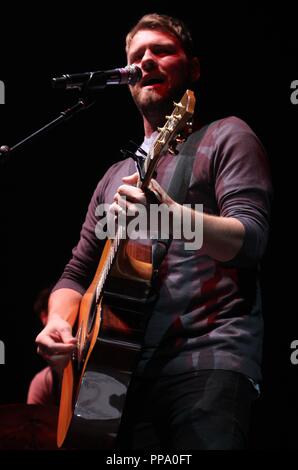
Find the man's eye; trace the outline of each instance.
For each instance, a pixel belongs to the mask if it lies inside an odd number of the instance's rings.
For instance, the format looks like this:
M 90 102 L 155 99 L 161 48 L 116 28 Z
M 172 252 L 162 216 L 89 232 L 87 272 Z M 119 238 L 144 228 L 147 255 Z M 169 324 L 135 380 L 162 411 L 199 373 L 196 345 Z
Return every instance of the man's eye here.
M 157 48 L 155 51 L 156 54 L 163 55 L 169 55 L 174 53 L 174 50 L 172 48 L 166 47 L 168 48 L 162 47 L 161 48 Z
M 131 63 L 134 63 L 141 60 L 142 56 L 141 54 L 136 54 L 138 55 L 133 55 L 130 60 Z

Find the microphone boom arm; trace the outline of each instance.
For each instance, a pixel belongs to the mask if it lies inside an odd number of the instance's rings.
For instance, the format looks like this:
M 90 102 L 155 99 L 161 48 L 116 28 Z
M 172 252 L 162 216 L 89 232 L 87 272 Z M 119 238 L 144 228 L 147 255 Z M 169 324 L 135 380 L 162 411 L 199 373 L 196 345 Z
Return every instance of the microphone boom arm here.
M 107 85 L 122 84 L 128 84 L 133 85 L 142 78 L 142 74 L 141 69 L 133 63 L 123 68 L 114 69 L 105 71 L 99 71 L 68 75 L 68 74 L 52 79 L 52 84 L 55 88 L 70 89 L 79 89 L 81 92 L 81 96 L 75 105 L 61 112 L 59 116 L 12 147 L 5 145 L 0 146 L 0 161 L 9 155 L 15 150 L 20 148 L 29 141 L 34 138 L 45 133 L 54 127 L 70 118 L 75 114 L 83 110 L 88 108 L 96 102 L 96 97 L 94 92 L 98 89 L 103 88 Z
M 61 112 L 59 116 L 54 119 L 47 124 L 31 134 L 13 146 L 11 147 L 3 144 L 0 148 L 0 162 L 4 160 L 13 152 L 18 149 L 23 147 L 29 141 L 36 137 L 46 133 L 47 132 L 58 125 L 69 119 L 77 113 L 88 108 L 95 103 L 96 100 L 90 101 L 88 103 L 88 96 L 85 98 L 79 98 L 78 102 L 74 105 L 66 110 Z

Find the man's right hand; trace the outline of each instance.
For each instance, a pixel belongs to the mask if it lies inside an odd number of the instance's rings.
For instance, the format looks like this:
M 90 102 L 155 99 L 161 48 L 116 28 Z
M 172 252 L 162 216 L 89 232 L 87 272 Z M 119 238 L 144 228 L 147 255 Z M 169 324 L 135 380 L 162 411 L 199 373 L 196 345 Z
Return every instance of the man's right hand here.
M 52 367 L 64 368 L 67 364 L 72 354 L 76 348 L 77 341 L 72 335 L 72 329 L 69 323 L 59 316 L 53 316 L 48 322 L 46 326 L 39 334 L 36 339 L 37 351 Z

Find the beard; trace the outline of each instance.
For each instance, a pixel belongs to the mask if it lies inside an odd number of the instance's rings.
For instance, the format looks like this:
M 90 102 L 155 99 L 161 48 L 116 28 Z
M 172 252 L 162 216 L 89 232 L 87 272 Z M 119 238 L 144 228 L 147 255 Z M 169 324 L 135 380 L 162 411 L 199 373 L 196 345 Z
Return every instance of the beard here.
M 172 113 L 174 106 L 173 102 L 179 102 L 188 87 L 188 83 L 187 83 L 174 89 L 160 90 L 153 87 L 153 88 L 146 90 L 143 89 L 132 91 L 132 96 L 137 107 L 142 115 L 146 117 L 147 120 L 157 125 L 164 124 L 165 116 Z

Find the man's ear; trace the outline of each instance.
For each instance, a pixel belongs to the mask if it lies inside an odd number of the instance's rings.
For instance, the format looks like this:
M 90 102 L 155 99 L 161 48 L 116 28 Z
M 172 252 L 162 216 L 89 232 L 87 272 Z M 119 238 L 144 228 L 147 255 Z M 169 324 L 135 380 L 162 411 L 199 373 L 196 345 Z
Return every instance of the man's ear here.
M 191 80 L 192 82 L 196 82 L 199 79 L 200 75 L 200 63 L 198 57 L 193 57 L 191 60 Z
M 48 314 L 47 310 L 45 309 L 43 309 L 40 313 L 40 315 L 39 316 L 41 321 L 44 326 L 47 324 Z

